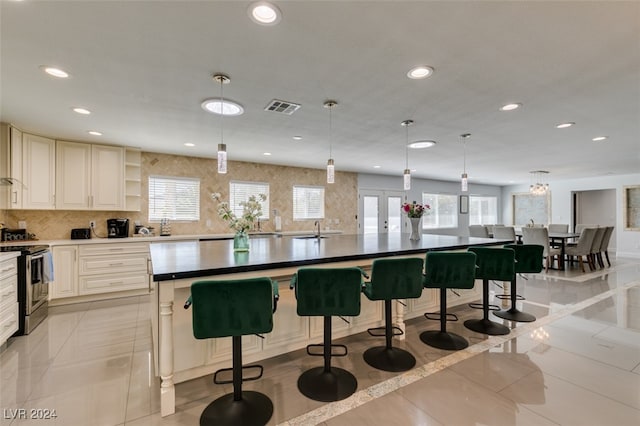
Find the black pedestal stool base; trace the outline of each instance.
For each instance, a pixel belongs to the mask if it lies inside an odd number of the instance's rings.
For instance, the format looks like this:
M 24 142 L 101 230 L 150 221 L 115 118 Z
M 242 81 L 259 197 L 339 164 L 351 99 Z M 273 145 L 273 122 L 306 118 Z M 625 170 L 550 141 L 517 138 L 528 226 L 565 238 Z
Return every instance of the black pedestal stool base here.
M 407 351 L 396 347 L 387 348 L 386 346 L 378 346 L 366 350 L 363 355 L 365 362 L 373 367 L 384 371 L 395 372 L 407 371 L 413 368 L 416 363 L 415 357 Z
M 329 371 L 325 371 L 325 367 L 317 367 L 306 371 L 298 378 L 298 388 L 302 394 L 313 400 L 325 402 L 339 401 L 352 395 L 357 390 L 357 380 L 353 374 L 343 369 L 336 367 L 331 367 Z
M 467 348 L 469 344 L 463 337 L 451 332 L 443 332 L 439 330 L 429 330 L 420 334 L 420 338 L 422 342 L 428 345 L 439 349 L 450 350 L 459 350 Z
M 261 393 L 252 391 L 243 391 L 241 400 L 235 402 L 233 393 L 225 395 L 217 399 L 207 406 L 200 417 L 200 426 L 235 426 L 239 425 L 248 426 L 261 426 L 266 425 L 272 416 L 273 412 L 273 403 L 267 396 Z
M 464 322 L 464 326 L 470 330 L 489 335 L 504 335 L 509 334 L 510 330 L 509 328 L 505 326 L 486 319 L 472 319 Z
M 494 315 L 500 318 L 509 320 L 517 322 L 532 322 L 536 320 L 536 317 L 532 315 L 518 310 L 514 308 L 507 310 L 502 310 L 494 313 Z

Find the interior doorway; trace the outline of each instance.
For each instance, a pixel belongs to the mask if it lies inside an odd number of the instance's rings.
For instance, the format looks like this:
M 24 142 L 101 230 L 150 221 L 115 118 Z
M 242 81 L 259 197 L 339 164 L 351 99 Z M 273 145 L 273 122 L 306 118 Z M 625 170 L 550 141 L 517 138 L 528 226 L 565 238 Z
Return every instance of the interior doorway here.
M 571 230 L 575 230 L 575 224 L 595 224 L 601 226 L 615 226 L 617 214 L 616 193 L 616 189 L 604 189 L 600 190 L 596 190 L 576 191 L 572 192 L 572 219 Z M 616 247 L 616 232 L 613 232 L 610 243 L 610 247 Z

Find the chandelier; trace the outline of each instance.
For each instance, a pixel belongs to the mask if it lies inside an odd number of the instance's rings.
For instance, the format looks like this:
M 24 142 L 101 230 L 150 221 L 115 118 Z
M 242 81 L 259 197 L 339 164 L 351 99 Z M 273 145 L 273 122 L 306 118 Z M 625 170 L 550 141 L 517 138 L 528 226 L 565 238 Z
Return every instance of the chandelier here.
M 546 176 L 550 172 L 542 170 L 538 170 L 536 171 L 531 171 L 530 173 L 532 176 L 532 182 L 530 185 L 529 192 L 534 195 L 545 195 L 549 189 L 549 185 L 546 181 Z

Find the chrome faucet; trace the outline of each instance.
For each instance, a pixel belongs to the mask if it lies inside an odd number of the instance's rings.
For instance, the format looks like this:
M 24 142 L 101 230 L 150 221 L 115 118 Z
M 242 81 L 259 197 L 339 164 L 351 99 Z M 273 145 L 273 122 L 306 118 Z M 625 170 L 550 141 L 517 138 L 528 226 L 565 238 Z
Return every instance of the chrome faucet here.
M 316 237 L 320 238 L 320 221 L 318 220 L 316 220 L 314 224 L 314 225 L 316 228 Z

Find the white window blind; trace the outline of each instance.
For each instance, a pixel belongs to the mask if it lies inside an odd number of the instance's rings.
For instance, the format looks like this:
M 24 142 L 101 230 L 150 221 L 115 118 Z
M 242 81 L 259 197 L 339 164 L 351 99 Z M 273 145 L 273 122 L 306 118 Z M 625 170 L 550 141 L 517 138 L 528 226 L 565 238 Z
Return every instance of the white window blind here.
M 493 224 L 498 223 L 498 216 L 497 197 L 491 196 L 477 196 L 469 195 L 469 225 L 484 224 Z
M 177 221 L 198 221 L 200 217 L 200 180 L 196 178 L 176 177 L 149 176 L 149 222 L 158 222 L 165 218 Z
M 423 204 L 428 204 L 431 208 L 423 215 L 422 226 L 423 229 L 449 228 L 454 228 L 458 226 L 458 196 L 456 195 L 422 193 L 422 200 Z
M 248 201 L 249 197 L 253 195 L 259 201 L 258 195 L 263 194 L 266 196 L 266 200 L 261 202 L 262 210 L 262 214 L 259 219 L 269 220 L 269 183 L 251 182 L 246 182 L 232 181 L 230 184 L 230 197 L 229 204 L 231 209 L 237 217 L 243 216 L 243 208 L 240 203 Z
M 300 186 L 293 186 L 293 216 L 294 220 L 314 219 L 324 219 L 324 199 L 325 187 Z

